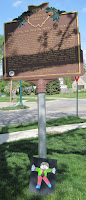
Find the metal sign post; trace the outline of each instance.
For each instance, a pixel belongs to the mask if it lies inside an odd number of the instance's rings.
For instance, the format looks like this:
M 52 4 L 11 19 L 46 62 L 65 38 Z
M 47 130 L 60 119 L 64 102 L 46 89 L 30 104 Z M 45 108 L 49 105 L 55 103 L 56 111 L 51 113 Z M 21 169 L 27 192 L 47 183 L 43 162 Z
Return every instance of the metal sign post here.
M 46 158 L 46 153 L 47 155 L 46 150 L 46 114 L 45 99 L 45 93 L 39 93 L 38 96 L 38 135 L 39 139 L 38 148 L 39 157 L 42 158 Z
M 79 77 L 75 77 L 76 83 L 76 115 L 78 118 L 78 81 Z
M 38 102 L 38 141 L 39 139 L 38 144 L 38 152 L 39 158 L 47 158 L 47 154 L 46 141 L 46 107 L 45 103 L 46 104 L 45 100 L 46 86 L 46 84 L 51 80 L 46 80 L 40 79 L 36 82 L 35 83 L 37 86 Z
M 47 158 L 47 154 L 46 139 L 46 103 L 45 98 L 46 88 L 46 84 L 51 81 L 53 80 L 49 79 L 46 80 L 42 78 L 39 78 L 41 79 L 30 81 L 32 82 L 36 85 L 37 89 L 38 101 L 38 154 L 39 158 Z
M 76 98 L 76 115 L 78 118 L 78 80 L 76 83 L 77 87 Z

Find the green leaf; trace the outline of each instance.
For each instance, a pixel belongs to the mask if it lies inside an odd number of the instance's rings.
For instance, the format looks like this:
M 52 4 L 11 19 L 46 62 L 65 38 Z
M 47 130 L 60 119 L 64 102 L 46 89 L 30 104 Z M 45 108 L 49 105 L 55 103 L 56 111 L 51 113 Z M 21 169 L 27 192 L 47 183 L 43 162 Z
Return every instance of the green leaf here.
M 21 21 L 19 24 L 19 27 L 21 27 L 22 23 Z
M 63 11 L 58 10 L 59 15 L 60 14 L 66 12 L 66 11 L 61 10 Z
M 51 17 L 53 17 L 53 21 L 56 20 L 59 22 L 59 17 L 58 13 L 54 13 Z
M 48 13 L 48 12 L 52 11 L 52 6 L 51 8 L 49 7 L 46 8 L 46 13 Z

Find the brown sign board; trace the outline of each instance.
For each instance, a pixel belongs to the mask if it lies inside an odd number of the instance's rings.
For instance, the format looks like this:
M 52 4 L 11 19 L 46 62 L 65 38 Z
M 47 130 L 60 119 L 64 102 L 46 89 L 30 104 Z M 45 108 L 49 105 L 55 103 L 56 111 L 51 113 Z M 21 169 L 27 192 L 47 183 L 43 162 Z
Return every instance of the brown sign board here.
M 27 20 L 24 24 L 19 27 L 19 22 L 15 20 L 4 24 L 4 45 L 3 68 L 3 78 L 7 80 L 7 79 L 18 80 L 29 80 L 27 81 L 43 79 L 47 80 L 49 79 L 53 80 L 58 77 L 72 77 L 79 76 L 83 74 L 83 56 L 80 44 L 80 38 L 78 24 L 78 14 L 76 11 L 67 13 L 65 12 L 59 16 L 59 22 L 51 17 L 46 12 L 46 8 L 50 4 L 46 3 L 39 6 L 30 6 L 28 7 L 31 13 Z

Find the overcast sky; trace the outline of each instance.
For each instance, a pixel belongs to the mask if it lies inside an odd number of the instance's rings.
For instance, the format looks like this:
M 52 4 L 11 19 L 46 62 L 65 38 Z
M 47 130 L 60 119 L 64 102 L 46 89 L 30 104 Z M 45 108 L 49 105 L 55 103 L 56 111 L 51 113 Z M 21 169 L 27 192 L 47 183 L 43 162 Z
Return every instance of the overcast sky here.
M 64 10 L 68 12 L 74 11 L 78 11 L 79 23 L 79 30 L 81 37 L 81 47 L 84 53 L 84 58 L 86 61 L 86 0 L 52 0 L 48 1 L 38 0 L 7 0 L 1 0 L 0 3 L 0 34 L 4 34 L 3 23 L 5 23 L 11 21 L 15 18 L 22 14 L 22 12 L 24 12 L 28 10 L 28 5 L 39 5 L 46 2 L 49 2 L 49 7 L 55 7 L 55 8 L 60 10 Z

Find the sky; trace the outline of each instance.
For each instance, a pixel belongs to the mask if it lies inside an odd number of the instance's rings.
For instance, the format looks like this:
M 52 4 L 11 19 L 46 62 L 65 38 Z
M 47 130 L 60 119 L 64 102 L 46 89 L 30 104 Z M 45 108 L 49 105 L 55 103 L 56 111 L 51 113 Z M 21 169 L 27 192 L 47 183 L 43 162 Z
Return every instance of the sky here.
M 4 23 L 12 21 L 15 18 L 19 16 L 24 12 L 28 10 L 28 6 L 31 5 L 39 5 L 43 3 L 49 2 L 49 7 L 54 7 L 58 10 L 65 10 L 66 12 L 77 11 L 78 11 L 79 25 L 79 30 L 81 37 L 81 48 L 83 51 L 85 63 L 86 63 L 86 0 L 48 0 L 50 1 L 42 0 L 0 0 L 0 34 L 4 35 L 4 30 L 3 25 Z

